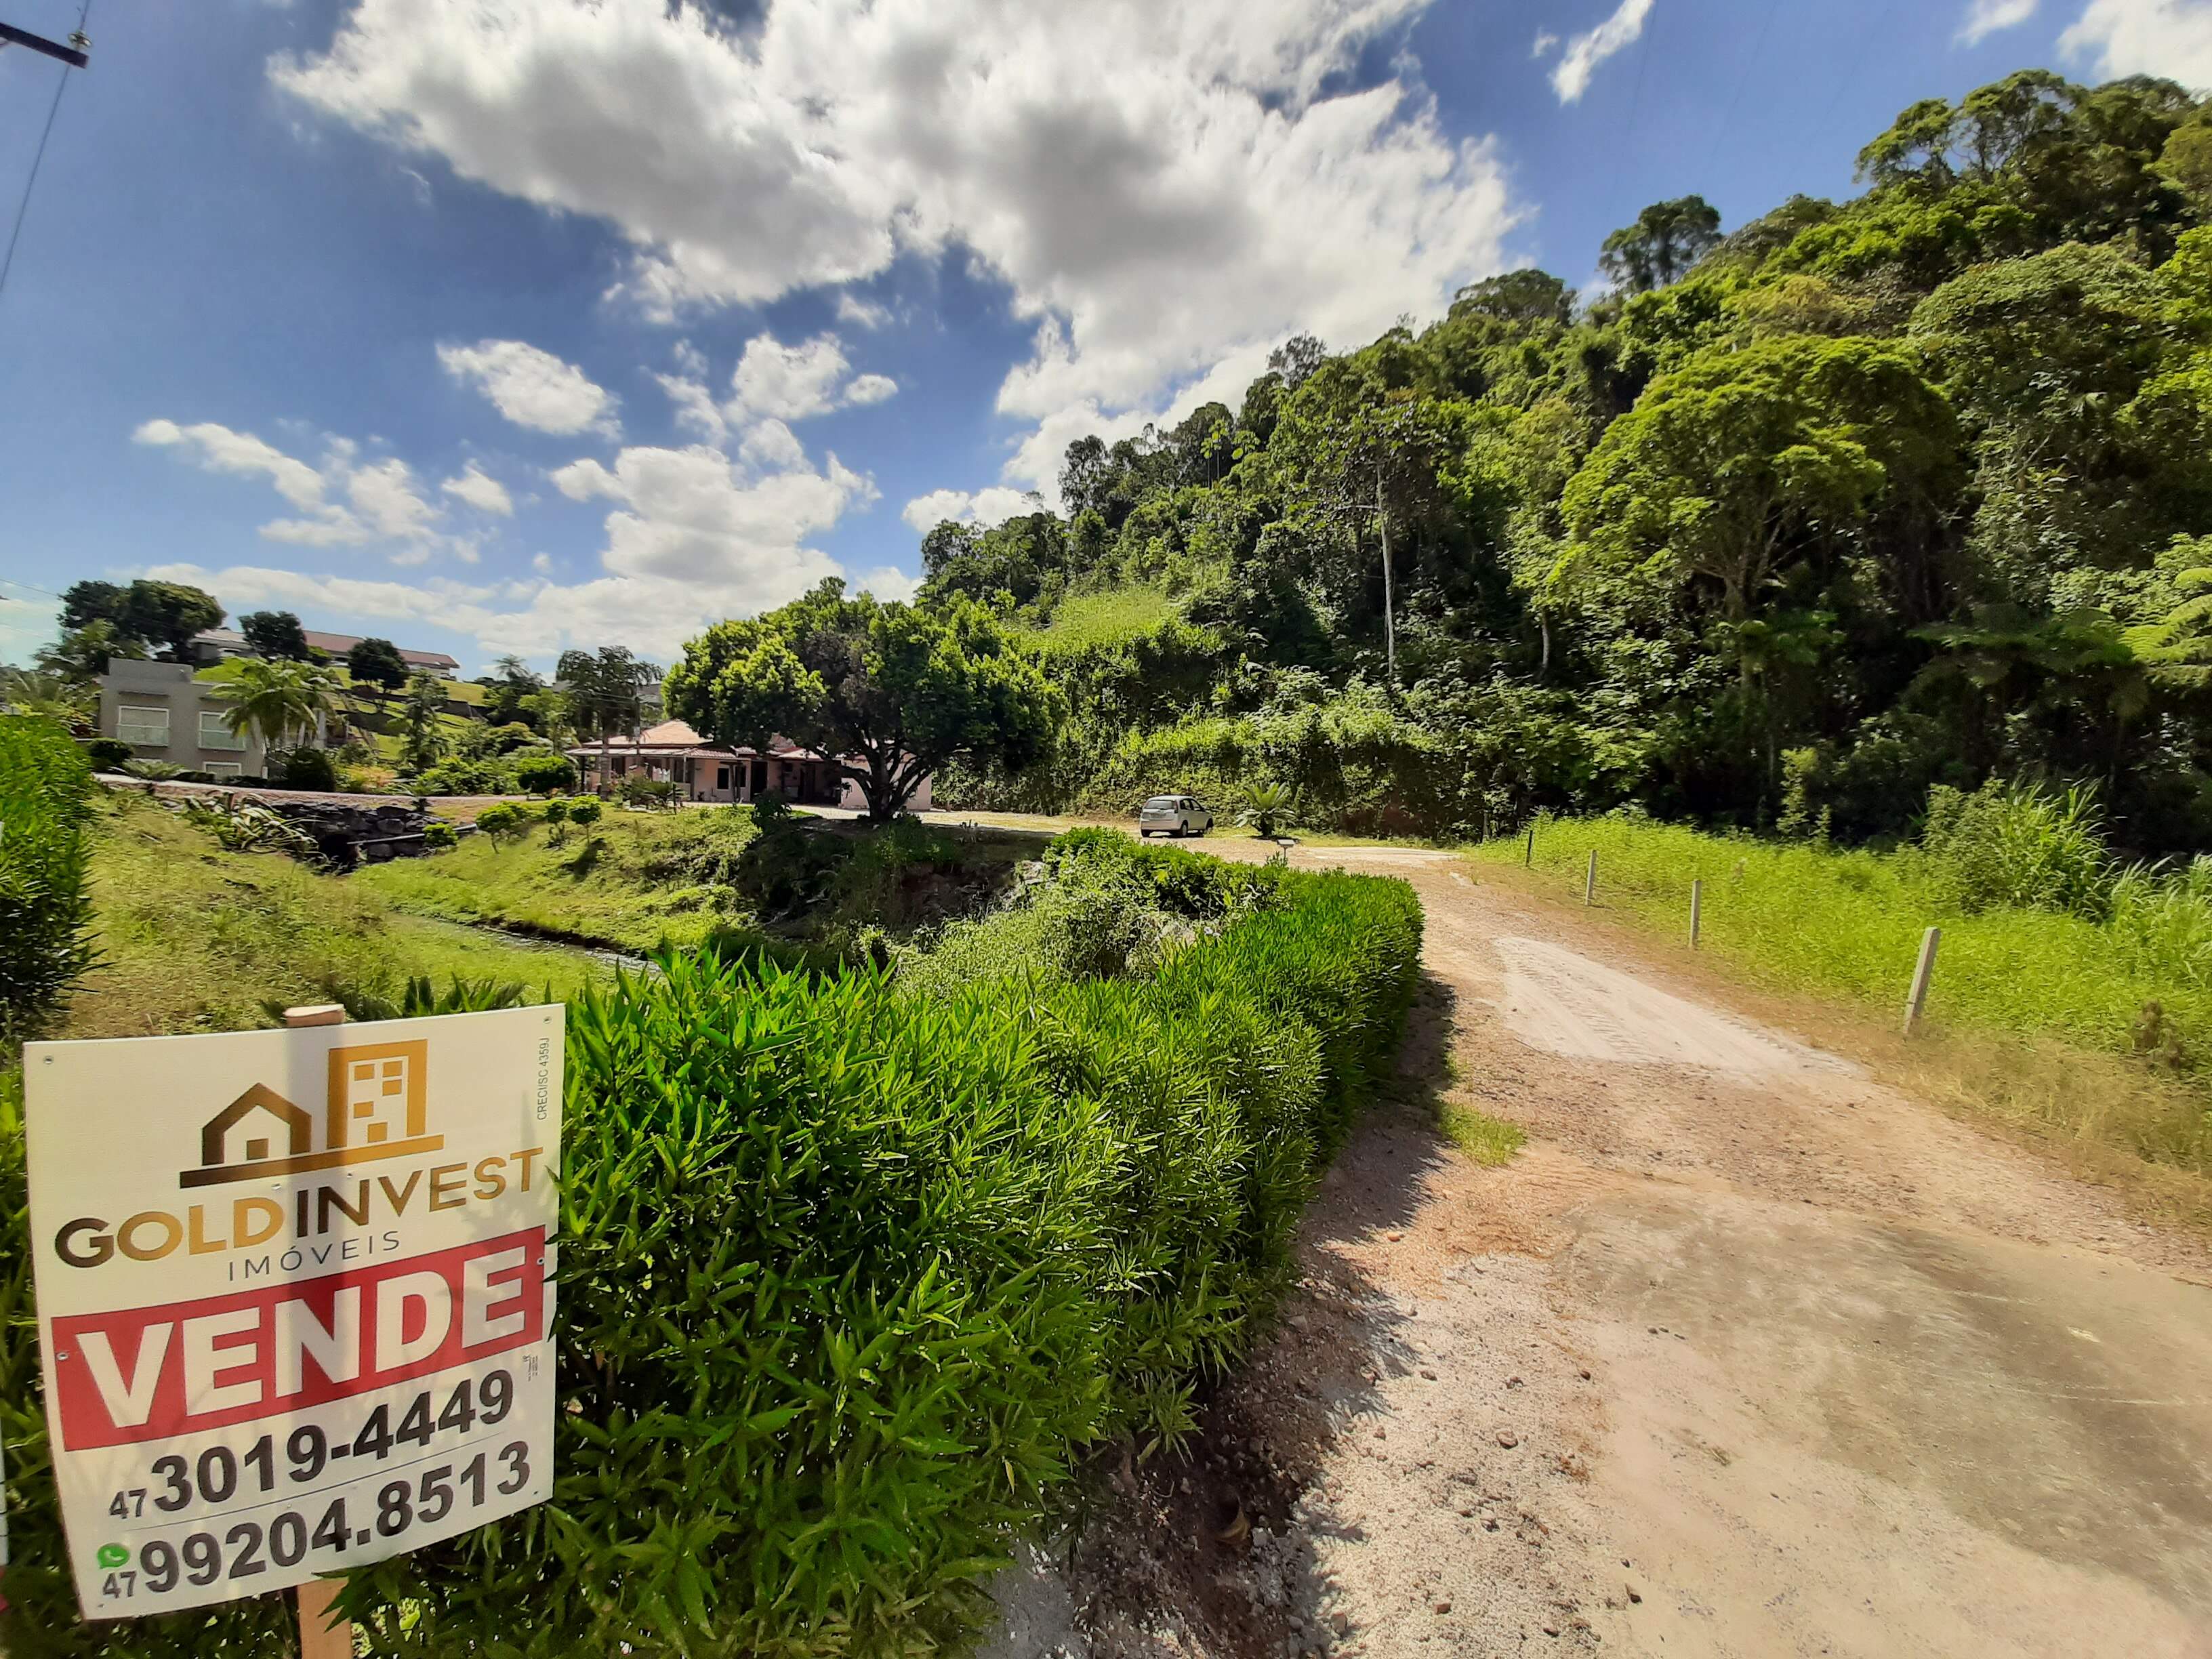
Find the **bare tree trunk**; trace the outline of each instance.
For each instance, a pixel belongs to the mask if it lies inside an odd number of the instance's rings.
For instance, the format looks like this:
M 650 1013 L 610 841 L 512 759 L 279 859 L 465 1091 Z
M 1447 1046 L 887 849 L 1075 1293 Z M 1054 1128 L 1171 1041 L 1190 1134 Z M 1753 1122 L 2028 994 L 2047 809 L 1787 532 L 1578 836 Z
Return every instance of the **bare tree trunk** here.
M 1378 459 L 1376 508 L 1381 544 L 1385 606 L 1386 677 L 1388 684 L 1395 688 L 1396 683 L 1395 647 L 1394 592 L 1382 465 Z

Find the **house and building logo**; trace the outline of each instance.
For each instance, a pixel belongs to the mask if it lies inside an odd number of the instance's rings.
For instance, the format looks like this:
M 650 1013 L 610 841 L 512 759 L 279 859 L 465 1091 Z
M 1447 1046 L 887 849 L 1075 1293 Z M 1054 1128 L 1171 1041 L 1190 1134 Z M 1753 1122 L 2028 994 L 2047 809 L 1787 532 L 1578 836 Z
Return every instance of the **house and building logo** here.
M 262 1085 L 252 1085 L 208 1121 L 201 1131 L 201 1166 L 180 1172 L 179 1187 L 191 1188 L 287 1176 L 438 1151 L 444 1146 L 443 1136 L 427 1133 L 427 1039 L 334 1047 L 328 1053 L 327 1094 L 320 1116 Z

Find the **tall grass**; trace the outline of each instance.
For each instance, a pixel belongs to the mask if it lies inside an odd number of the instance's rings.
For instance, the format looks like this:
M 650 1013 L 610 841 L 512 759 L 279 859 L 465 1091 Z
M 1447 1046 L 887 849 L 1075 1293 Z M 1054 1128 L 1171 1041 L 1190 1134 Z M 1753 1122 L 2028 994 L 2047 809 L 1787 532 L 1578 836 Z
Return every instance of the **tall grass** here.
M 2212 1091 L 2212 863 L 2169 872 L 2111 868 L 2078 806 L 2043 797 L 2011 816 L 1985 811 L 1987 835 L 1965 836 L 1954 817 L 1927 844 L 1887 854 L 1715 835 L 1626 816 L 1535 821 L 1534 870 L 1564 896 L 1579 892 L 1591 851 L 1598 855 L 1598 903 L 1686 938 L 1691 881 L 1703 878 L 1701 950 L 1771 988 L 1831 994 L 1900 1017 L 1923 933 L 1931 925 L 1943 930 L 1926 1013 L 1934 1022 L 2129 1056 L 2140 1052 L 2191 1083 L 2193 1108 L 2164 1109 L 2128 1131 L 2141 1155 L 2212 1174 L 2212 1115 L 2202 1110 L 2203 1091 Z M 1522 862 L 1527 829 L 1471 849 L 1473 858 L 1498 866 Z M 2039 814 L 2048 835 L 2028 834 Z

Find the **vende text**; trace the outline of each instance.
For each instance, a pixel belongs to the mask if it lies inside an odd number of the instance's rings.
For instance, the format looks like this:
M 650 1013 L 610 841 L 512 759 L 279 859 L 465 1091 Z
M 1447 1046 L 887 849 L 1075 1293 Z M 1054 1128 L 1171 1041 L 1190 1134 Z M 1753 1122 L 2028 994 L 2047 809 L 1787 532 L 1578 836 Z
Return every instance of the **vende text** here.
M 70 1450 L 159 1439 L 294 1411 L 536 1343 L 544 1338 L 544 1235 L 534 1229 L 304 1281 L 149 1308 L 54 1318 L 52 1328 L 64 1441 Z

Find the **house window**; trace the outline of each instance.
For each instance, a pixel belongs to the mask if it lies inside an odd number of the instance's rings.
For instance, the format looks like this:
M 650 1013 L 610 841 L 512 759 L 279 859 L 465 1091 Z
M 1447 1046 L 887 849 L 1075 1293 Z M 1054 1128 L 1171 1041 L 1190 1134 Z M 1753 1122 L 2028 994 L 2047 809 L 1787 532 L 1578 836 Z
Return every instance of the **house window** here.
M 201 769 L 212 776 L 233 776 L 242 775 L 242 765 L 238 762 L 210 762 Z
M 217 711 L 201 711 L 198 715 L 198 744 L 203 750 L 243 751 L 246 747 L 246 738 L 240 733 L 234 733 L 225 726 L 223 713 Z
M 716 767 L 715 789 L 719 792 L 726 792 L 730 786 L 730 768 L 725 764 Z
M 119 740 L 134 744 L 166 747 L 169 741 L 169 709 L 165 707 L 140 707 L 123 706 L 118 708 L 117 735 Z

